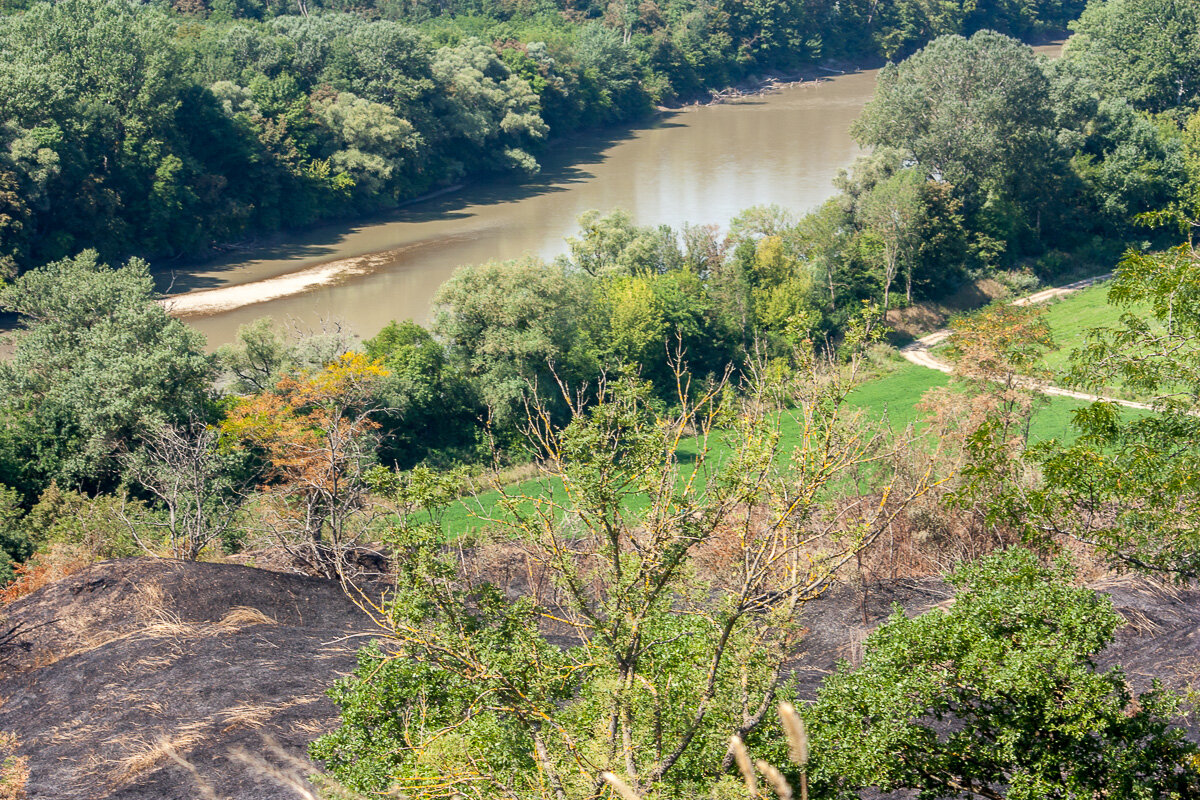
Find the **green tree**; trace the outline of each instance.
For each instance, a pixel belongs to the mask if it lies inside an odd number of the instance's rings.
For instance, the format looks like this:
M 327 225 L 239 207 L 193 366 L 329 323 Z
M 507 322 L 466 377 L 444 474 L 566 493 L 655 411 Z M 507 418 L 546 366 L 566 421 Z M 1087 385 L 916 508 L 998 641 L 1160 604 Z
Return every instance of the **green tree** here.
M 439 313 L 433 331 L 445 340 L 451 357 L 473 379 L 485 404 L 492 409 L 502 424 L 512 424 L 519 418 L 522 399 L 533 385 L 556 394 L 554 371 L 567 381 L 587 380 L 600 372 L 592 348 L 583 335 L 582 322 L 588 300 L 583 282 L 559 266 L 546 264 L 535 258 L 509 262 L 492 262 L 459 270 L 440 288 L 434 301 Z
M 444 463 L 456 460 L 470 460 L 479 441 L 480 423 L 484 411 L 466 375 L 457 369 L 445 349 L 428 331 L 411 321 L 390 323 L 364 345 L 367 356 L 381 361 L 388 374 L 380 380 L 377 394 L 382 437 L 379 452 L 382 463 L 408 469 L 425 460 Z
M 1116 0 L 1112 2 L 1090 2 L 1081 17 L 1071 25 L 1073 34 L 1064 52 L 1064 58 L 1079 65 L 1082 71 L 1100 83 L 1109 96 L 1125 98 L 1138 109 L 1158 113 L 1182 107 L 1194 110 L 1200 97 L 1200 5 L 1193 0 Z
M 432 799 L 451 789 L 468 797 L 594 798 L 602 792 L 602 772 L 613 771 L 644 792 L 670 797 L 701 797 L 731 767 L 730 734 L 778 757 L 784 745 L 770 718 L 777 699 L 788 694 L 784 670 L 802 635 L 801 610 L 856 553 L 879 537 L 909 503 L 929 489 L 929 475 L 893 470 L 892 449 L 879 429 L 844 403 L 860 360 L 846 366 L 807 361 L 795 385 L 773 384 L 740 403 L 719 383 L 693 396 L 682 373 L 676 411 L 665 414 L 646 386 L 630 378 L 603 386 L 591 402 L 572 402 L 570 423 L 558 427 L 544 409 L 534 409 L 528 427 L 543 475 L 527 494 L 497 486 L 499 503 L 487 517 L 529 578 L 522 597 L 488 580 L 489 544 L 446 547 L 435 510 L 455 494 L 426 469 L 380 481 L 400 511 L 391 540 L 396 558 L 397 589 L 376 611 L 385 636 L 360 656 L 359 669 L 331 693 L 342 710 L 342 727 L 316 743 L 311 752 L 352 789 Z M 800 447 L 784 449 L 778 425 L 790 413 L 807 433 Z M 863 496 L 839 497 L 840 486 L 870 486 Z M 859 329 L 859 346 L 874 338 Z
M 1117 386 L 1143 399 L 1156 411 L 1151 414 L 1129 414 L 1111 402 L 1095 402 L 1076 413 L 1073 424 L 1079 436 L 1071 443 L 1048 441 L 1031 454 L 1045 476 L 1042 485 L 1022 500 L 1033 532 L 1063 533 L 1097 546 L 1114 564 L 1189 579 L 1200 576 L 1200 422 L 1200 320 L 1200 272 L 1197 253 L 1187 244 L 1156 255 L 1131 251 L 1121 262 L 1109 291 L 1109 302 L 1125 310 L 1116 324 L 1092 331 L 1088 343 L 1072 354 L 1071 382 L 1082 388 L 1106 392 Z
M 960 36 L 942 36 L 898 65 L 889 65 L 880 72 L 876 93 L 851 131 L 864 146 L 887 147 L 909 152 L 929 178 L 948 181 L 956 187 L 972 212 L 981 208 L 990 195 L 1031 203 L 1047 190 L 1038 171 L 1048 169 L 1061 157 L 1055 145 L 1049 81 L 1032 50 L 1016 40 L 991 31 L 983 31 L 967 39 Z
M 74 258 L 59 261 L 25 274 L 0 292 L 0 305 L 20 315 L 22 327 L 12 359 L 0 364 L 0 403 L 24 462 L 25 477 L 37 492 L 53 479 L 69 487 L 101 488 L 114 486 L 121 473 L 118 455 L 137 448 L 142 436 L 162 425 L 207 416 L 213 361 L 204 351 L 202 335 L 170 316 L 157 302 L 147 263 L 135 259 L 116 269 L 102 264 L 93 250 Z
M 1180 798 L 1194 796 L 1200 784 L 1193 757 L 1198 750 L 1170 720 L 1178 702 L 1157 687 L 1134 698 L 1119 667 L 1100 672 L 1094 661 L 1123 622 L 1108 598 L 1074 584 L 1074 573 L 1064 561 L 1045 568 L 1030 551 L 1013 549 L 960 568 L 948 577 L 957 590 L 953 605 L 908 619 L 900 610 L 865 641 L 862 662 L 856 668 L 845 662 L 825 681 L 808 716 L 813 737 L 814 778 L 841 796 L 852 797 L 857 788 L 916 789 L 922 799 L 961 797 L 1022 800 L 1065 798 Z
M 916 170 L 903 170 L 877 183 L 857 201 L 856 211 L 863 235 L 873 246 L 872 250 L 877 251 L 882 284 L 883 314 L 890 309 L 890 294 L 893 283 L 902 272 L 905 277 L 905 295 L 907 301 L 912 301 L 912 278 L 919 248 L 924 212 L 921 191 L 924 179 Z
M 14 567 L 28 559 L 34 553 L 34 545 L 23 525 L 24 510 L 20 505 L 20 497 L 17 491 L 9 487 L 0 485 L 0 586 L 6 585 L 15 578 Z

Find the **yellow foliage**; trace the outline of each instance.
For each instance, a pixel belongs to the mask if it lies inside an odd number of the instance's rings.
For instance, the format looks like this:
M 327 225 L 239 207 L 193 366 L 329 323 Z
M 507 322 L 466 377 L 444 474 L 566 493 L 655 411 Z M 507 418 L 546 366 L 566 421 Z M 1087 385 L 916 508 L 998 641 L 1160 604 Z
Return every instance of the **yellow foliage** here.
M 667 327 L 664 310 L 660 301 L 654 292 L 649 278 L 642 276 L 621 276 L 612 278 L 605 287 L 605 299 L 608 307 L 612 347 L 615 355 L 621 360 L 628 363 L 640 363 L 649 348 L 661 344 Z

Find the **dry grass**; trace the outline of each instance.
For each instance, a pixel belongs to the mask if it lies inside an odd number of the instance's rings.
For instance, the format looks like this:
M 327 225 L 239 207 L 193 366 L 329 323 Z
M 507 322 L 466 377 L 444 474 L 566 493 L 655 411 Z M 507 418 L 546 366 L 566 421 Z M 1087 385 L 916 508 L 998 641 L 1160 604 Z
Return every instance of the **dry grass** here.
M 325 719 L 298 719 L 291 725 L 290 732 L 299 733 L 313 739 L 332 731 L 340 721 L 339 717 L 332 713 Z
M 190 748 L 204 740 L 203 728 L 208 724 L 204 721 L 181 727 L 169 737 L 163 736 L 152 740 L 139 738 L 129 741 L 132 746 L 127 755 L 110 763 L 109 780 L 115 785 L 124 785 L 141 775 L 156 769 L 172 758 L 172 754 Z
M 81 549 L 63 545 L 54 545 L 47 551 L 39 554 L 31 561 L 15 567 L 16 579 L 0 592 L 0 606 L 4 606 L 30 594 L 47 585 L 82 570 L 91 564 L 93 559 Z
M 6 733 L 0 733 L 0 800 L 23 800 L 27 797 L 26 786 L 29 776 L 28 759 L 16 753 L 19 743 L 14 735 Z
M 260 610 L 246 606 L 233 607 L 219 622 L 187 622 L 168 609 L 164 591 L 158 583 L 145 583 L 134 587 L 140 625 L 129 630 L 80 630 L 77 646 L 69 651 L 51 654 L 39 660 L 38 666 L 48 666 L 66 657 L 83 654 L 118 641 L 141 638 L 182 640 L 227 634 L 258 625 L 277 625 L 279 621 Z M 171 655 L 150 656 L 138 662 L 137 666 L 167 666 L 174 660 Z
M 257 625 L 277 625 L 278 621 L 274 618 L 255 608 L 244 606 L 237 606 L 230 610 L 215 627 L 228 631 L 234 631 Z
M 245 728 L 256 729 L 260 728 L 277 712 L 285 708 L 287 704 L 276 705 L 266 704 L 243 703 L 223 711 L 221 715 L 225 724 L 221 730 L 222 734 L 238 728 Z
M 258 729 L 264 726 L 271 717 L 281 711 L 298 706 L 310 704 L 319 700 L 319 696 L 301 696 L 279 704 L 257 703 L 243 703 L 221 712 L 222 721 L 225 726 L 219 731 L 223 734 L 238 728 Z

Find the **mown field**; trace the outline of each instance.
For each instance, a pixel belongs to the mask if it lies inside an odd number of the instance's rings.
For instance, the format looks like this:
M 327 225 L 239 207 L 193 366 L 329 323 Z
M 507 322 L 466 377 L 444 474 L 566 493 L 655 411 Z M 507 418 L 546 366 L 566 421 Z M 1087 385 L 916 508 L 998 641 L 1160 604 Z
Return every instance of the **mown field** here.
M 883 375 L 862 385 L 851 396 L 852 404 L 874 418 L 885 417 L 892 430 L 900 430 L 911 423 L 921 427 L 924 414 L 918 407 L 923 395 L 931 389 L 948 385 L 950 379 L 944 373 L 906 363 Z M 459 501 L 448 510 L 443 519 L 443 526 L 448 536 L 453 537 L 485 525 L 482 519 L 496 513 L 497 492 L 489 491 Z M 1065 398 L 1048 398 L 1036 411 L 1031 426 L 1031 438 L 1036 441 L 1052 438 L 1071 438 L 1070 424 L 1071 412 L 1083 403 Z M 556 482 L 548 483 L 534 479 L 514 484 L 507 489 L 511 495 L 539 496 L 549 489 L 557 500 L 563 500 L 562 486 Z M 802 433 L 795 419 L 785 416 L 781 424 L 782 453 L 786 455 L 798 444 Z M 718 460 L 731 451 L 725 442 L 714 442 L 712 456 Z M 684 458 L 696 452 L 697 443 L 693 440 L 683 442 L 680 452 Z
M 1057 348 L 1046 355 L 1043 360 L 1044 366 L 1058 376 L 1070 369 L 1070 355 L 1072 351 L 1085 345 L 1090 331 L 1098 327 L 1111 325 L 1117 322 L 1121 310 L 1107 303 L 1108 283 L 1102 283 L 1067 296 L 1046 306 L 1046 319 L 1052 331 Z

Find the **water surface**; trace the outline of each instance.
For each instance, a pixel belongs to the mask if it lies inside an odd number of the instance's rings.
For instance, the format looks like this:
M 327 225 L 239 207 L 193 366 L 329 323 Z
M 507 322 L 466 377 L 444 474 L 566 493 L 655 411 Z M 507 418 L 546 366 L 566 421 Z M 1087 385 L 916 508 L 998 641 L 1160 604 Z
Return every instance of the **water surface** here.
M 564 238 L 576 232 L 576 218 L 586 210 L 624 208 L 640 225 L 725 224 L 740 211 L 754 205 L 774 203 L 801 213 L 813 209 L 835 193 L 831 180 L 860 153 L 848 129 L 874 91 L 876 71 L 862 71 L 790 87 L 737 102 L 665 112 L 647 126 L 612 129 L 560 142 L 543 156 L 541 174 L 518 185 L 511 178 L 476 184 L 406 207 L 379 219 L 319 228 L 175 274 L 171 291 L 188 293 L 177 299 L 175 312 L 206 334 L 212 346 L 231 340 L 239 326 L 264 315 L 312 328 L 325 320 L 341 322 L 363 336 L 371 336 L 393 318 L 429 323 L 432 299 L 439 286 L 461 265 L 532 255 L 550 258 L 565 251 Z M 1061 42 L 1034 48 L 1052 58 L 1061 53 Z

